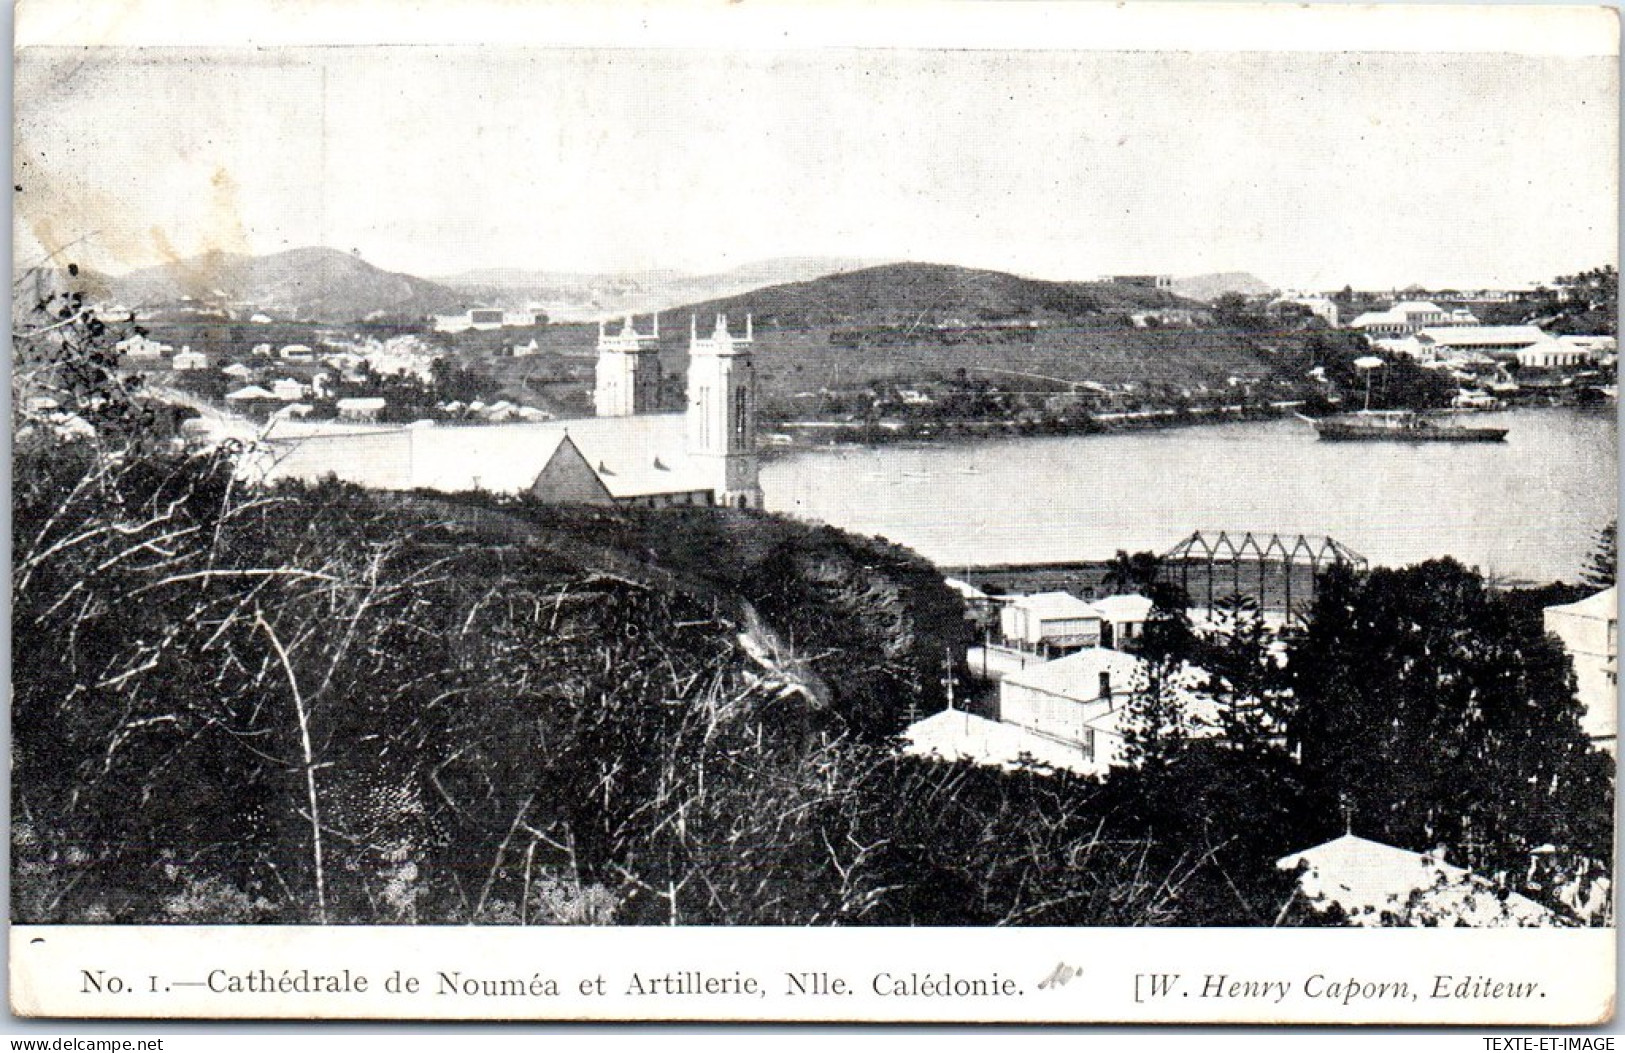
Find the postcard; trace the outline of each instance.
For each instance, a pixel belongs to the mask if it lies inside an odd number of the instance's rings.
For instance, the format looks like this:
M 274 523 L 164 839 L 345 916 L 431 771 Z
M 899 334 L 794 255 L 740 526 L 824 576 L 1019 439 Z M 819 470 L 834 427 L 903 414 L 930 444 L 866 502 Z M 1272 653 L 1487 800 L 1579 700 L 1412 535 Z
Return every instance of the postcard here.
M 1138 4 L 621 5 L 367 2 L 205 6 L 76 0 L 17 9 L 13 194 L 10 1006 L 17 1015 L 65 1018 L 1595 1025 L 1612 1017 L 1616 979 L 1618 18 L 1611 8 Z

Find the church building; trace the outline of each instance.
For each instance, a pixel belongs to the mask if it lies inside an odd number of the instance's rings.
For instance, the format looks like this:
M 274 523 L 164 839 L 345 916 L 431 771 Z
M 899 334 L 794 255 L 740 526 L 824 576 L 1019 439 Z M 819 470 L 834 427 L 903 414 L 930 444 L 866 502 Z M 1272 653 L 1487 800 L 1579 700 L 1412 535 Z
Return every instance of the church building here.
M 742 336 L 731 333 L 726 317 L 719 314 L 711 334 L 701 337 L 697 321 L 691 320 L 686 409 L 681 412 L 657 412 L 662 378 L 657 353 L 658 319 L 649 334 L 639 334 L 630 316 L 617 334 L 600 327 L 593 418 L 545 422 L 483 425 L 336 426 L 331 422 L 279 421 L 248 473 L 261 479 L 333 477 L 381 489 L 528 493 L 549 502 L 656 508 L 698 504 L 757 509 L 763 507 L 755 448 L 757 400 L 750 318 Z

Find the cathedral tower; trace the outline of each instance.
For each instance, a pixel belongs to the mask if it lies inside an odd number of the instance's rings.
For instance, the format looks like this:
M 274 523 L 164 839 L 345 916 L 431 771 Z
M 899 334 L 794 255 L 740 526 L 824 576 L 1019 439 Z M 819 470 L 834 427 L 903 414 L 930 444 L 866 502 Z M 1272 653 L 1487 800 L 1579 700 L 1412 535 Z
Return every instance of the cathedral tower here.
M 691 318 L 690 357 L 688 372 L 687 446 L 690 460 L 706 469 L 712 480 L 716 503 L 737 508 L 761 508 L 762 501 L 756 453 L 756 394 L 754 368 L 750 351 L 752 332 L 748 315 L 744 337 L 730 335 L 725 315 L 718 315 L 712 336 L 700 339 L 695 321 Z
M 597 417 L 621 417 L 658 410 L 661 382 L 661 371 L 658 355 L 658 315 L 653 316 L 653 332 L 647 335 L 636 333 L 633 318 L 629 313 L 619 333 L 607 333 L 603 320 L 599 322 L 598 352 L 594 401 Z

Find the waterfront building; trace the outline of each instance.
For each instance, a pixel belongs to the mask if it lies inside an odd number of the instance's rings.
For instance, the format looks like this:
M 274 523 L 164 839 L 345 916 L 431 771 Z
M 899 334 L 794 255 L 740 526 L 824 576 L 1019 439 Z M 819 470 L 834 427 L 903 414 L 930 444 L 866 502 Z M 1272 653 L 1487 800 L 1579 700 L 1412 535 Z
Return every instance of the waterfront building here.
M 1583 708 L 1582 726 L 1593 742 L 1611 753 L 1615 752 L 1617 735 L 1617 640 L 1618 608 L 1617 587 L 1611 587 L 1577 602 L 1549 607 L 1544 610 L 1544 629 L 1560 638 L 1575 670 L 1576 696 Z

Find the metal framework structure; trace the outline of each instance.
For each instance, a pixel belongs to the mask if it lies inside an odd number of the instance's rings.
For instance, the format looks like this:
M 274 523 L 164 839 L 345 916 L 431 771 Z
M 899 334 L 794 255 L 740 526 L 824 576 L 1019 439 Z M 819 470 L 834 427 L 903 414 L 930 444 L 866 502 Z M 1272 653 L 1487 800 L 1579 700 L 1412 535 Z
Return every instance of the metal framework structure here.
M 1207 606 L 1211 608 L 1217 599 L 1234 594 L 1253 596 L 1261 609 L 1294 613 L 1294 576 L 1302 579 L 1297 588 L 1301 602 L 1313 602 L 1315 581 L 1322 570 L 1334 564 L 1348 565 L 1359 571 L 1368 570 L 1369 560 L 1332 538 L 1312 535 L 1287 536 L 1247 532 L 1237 535 L 1222 531 L 1215 534 L 1196 531 L 1162 555 L 1160 575 L 1165 582 L 1176 583 L 1190 596 L 1193 576 L 1200 590 L 1204 577 Z

